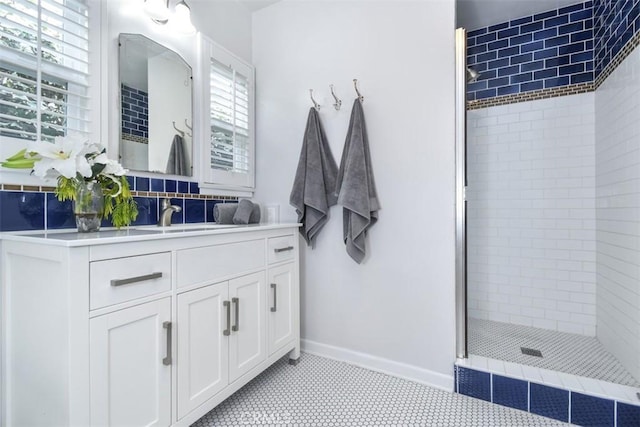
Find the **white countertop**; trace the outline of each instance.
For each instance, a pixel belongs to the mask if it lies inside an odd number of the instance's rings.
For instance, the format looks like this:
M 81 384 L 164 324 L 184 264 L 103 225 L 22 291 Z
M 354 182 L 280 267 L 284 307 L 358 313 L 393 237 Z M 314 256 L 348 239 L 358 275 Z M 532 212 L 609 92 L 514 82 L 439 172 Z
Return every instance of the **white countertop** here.
M 67 247 L 72 247 L 118 243 L 171 239 L 176 238 L 249 232 L 297 227 L 302 224 L 294 223 L 257 224 L 230 226 L 222 228 L 205 228 L 215 226 L 215 223 L 201 223 L 199 224 L 177 224 L 172 227 L 159 228 L 155 226 L 132 226 L 119 229 L 111 228 L 102 228 L 100 232 L 88 233 L 79 233 L 74 229 L 42 230 L 7 232 L 0 233 L 0 240 L 7 240 Z

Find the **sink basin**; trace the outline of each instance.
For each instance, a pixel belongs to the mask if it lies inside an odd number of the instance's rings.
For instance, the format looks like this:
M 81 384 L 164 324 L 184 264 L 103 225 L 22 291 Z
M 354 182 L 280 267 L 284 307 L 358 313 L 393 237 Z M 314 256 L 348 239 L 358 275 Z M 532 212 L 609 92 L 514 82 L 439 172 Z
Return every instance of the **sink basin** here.
M 169 226 L 154 226 L 156 225 L 145 226 L 131 227 L 132 229 L 150 231 L 164 232 L 197 231 L 203 231 L 208 230 L 229 228 L 238 227 L 238 225 L 232 224 L 199 223 L 193 223 L 189 224 L 176 224 Z

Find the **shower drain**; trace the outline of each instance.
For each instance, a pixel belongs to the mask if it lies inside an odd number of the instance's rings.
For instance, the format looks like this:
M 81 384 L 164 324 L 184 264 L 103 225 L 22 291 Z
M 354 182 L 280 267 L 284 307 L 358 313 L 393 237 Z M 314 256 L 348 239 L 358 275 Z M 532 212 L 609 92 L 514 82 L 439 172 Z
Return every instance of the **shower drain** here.
M 521 352 L 525 355 L 533 356 L 538 357 L 543 357 L 541 351 L 539 350 L 523 347 L 521 347 Z

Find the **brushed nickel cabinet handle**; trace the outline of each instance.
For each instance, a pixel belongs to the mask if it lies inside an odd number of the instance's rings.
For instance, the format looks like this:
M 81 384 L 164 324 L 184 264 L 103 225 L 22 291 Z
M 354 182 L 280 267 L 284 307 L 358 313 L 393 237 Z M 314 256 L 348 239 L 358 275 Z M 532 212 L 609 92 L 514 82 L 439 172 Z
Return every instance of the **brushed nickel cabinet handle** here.
M 161 272 L 155 272 L 150 274 L 139 276 L 123 279 L 115 279 L 111 280 L 111 286 L 115 287 L 129 284 L 134 283 L 145 281 L 161 278 L 164 274 Z
M 225 301 L 224 300 L 223 305 L 226 309 L 226 329 L 222 331 L 224 336 L 229 336 L 231 332 L 230 330 L 231 316 L 230 302 L 229 301 Z
M 277 310 L 277 284 L 275 283 L 271 283 L 270 286 L 273 290 L 273 305 L 270 309 L 271 312 L 276 312 Z
M 167 365 L 167 366 L 172 364 L 171 350 L 172 346 L 172 322 L 166 321 L 163 324 L 163 328 L 166 329 L 166 357 L 164 357 L 162 361 L 163 365 Z
M 239 298 L 235 297 L 233 298 L 232 299 L 232 303 L 235 304 L 235 323 L 232 327 L 232 331 L 239 331 Z
M 293 250 L 294 248 L 293 246 L 289 246 L 287 247 L 279 248 L 275 248 L 274 251 L 275 253 L 279 253 Z

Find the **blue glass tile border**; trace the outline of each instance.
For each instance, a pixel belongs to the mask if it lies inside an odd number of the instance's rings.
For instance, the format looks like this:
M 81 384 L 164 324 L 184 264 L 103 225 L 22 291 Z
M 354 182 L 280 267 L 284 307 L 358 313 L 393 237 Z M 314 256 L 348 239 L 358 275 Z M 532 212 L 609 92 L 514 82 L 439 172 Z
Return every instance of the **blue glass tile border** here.
M 549 418 L 581 426 L 614 427 L 625 427 L 632 426 L 636 427 L 640 425 L 640 406 L 603 398 L 515 378 L 465 367 L 454 364 L 454 389 L 456 393 L 488 401 L 512 408 L 526 411 Z

